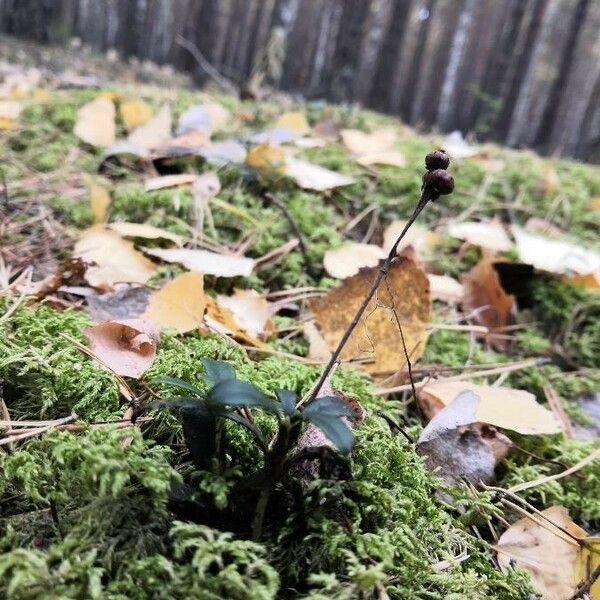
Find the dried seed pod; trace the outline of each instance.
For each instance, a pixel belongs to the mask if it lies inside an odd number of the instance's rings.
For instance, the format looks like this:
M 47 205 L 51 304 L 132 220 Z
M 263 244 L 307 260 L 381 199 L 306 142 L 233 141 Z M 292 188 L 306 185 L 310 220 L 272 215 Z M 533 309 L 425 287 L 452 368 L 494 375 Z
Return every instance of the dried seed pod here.
M 434 171 L 440 169 L 444 170 L 448 168 L 450 161 L 449 157 L 445 150 L 439 149 L 426 155 L 425 160 L 425 164 L 428 171 Z
M 437 169 L 432 171 L 428 171 L 423 177 L 423 184 L 425 188 L 429 188 L 431 194 L 435 197 L 452 193 L 454 188 L 454 180 L 451 174 L 447 171 L 443 169 Z

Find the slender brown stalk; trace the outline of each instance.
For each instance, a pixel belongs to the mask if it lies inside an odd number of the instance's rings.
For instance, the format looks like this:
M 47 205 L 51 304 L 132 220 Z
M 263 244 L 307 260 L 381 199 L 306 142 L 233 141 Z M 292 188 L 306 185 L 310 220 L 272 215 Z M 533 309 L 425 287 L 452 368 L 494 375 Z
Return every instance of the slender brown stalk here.
M 396 257 L 399 244 L 424 208 L 434 196 L 429 187 L 424 186 L 420 199 L 402 231 L 390 251 L 388 255 L 380 267 L 379 271 L 371 287 L 346 330 L 323 371 L 308 400 L 309 402 L 316 398 L 323 384 L 326 380 L 337 361 L 346 344 L 351 336 L 381 283 L 388 273 L 391 266 Z

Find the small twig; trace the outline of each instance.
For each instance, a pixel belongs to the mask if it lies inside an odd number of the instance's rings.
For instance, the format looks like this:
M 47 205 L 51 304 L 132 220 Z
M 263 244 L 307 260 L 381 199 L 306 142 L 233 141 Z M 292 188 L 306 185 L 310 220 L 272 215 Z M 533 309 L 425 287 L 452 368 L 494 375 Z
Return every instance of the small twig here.
M 567 600 L 576 600 L 584 597 L 588 595 L 591 589 L 600 576 L 600 565 L 598 565 L 586 579 L 578 585 L 577 589 L 574 595 Z
M 295 235 L 298 240 L 298 246 L 303 258 L 305 269 L 307 274 L 313 277 L 316 277 L 316 275 L 310 261 L 303 233 L 285 204 L 274 193 L 266 192 L 263 197 L 279 208 L 288 222 Z
M 504 366 L 472 372 L 467 374 L 461 374 L 441 379 L 440 382 L 456 381 L 460 381 L 489 376 L 494 375 L 498 375 L 535 366 L 546 364 L 550 360 L 543 358 L 535 358 L 508 364 Z M 409 384 L 388 388 L 380 388 L 373 393 L 379 396 L 405 391 L 412 388 Z M 430 378 L 427 378 L 416 383 L 415 385 L 421 387 L 425 385 L 429 382 Z
M 204 72 L 210 77 L 227 92 L 237 96 L 238 88 L 223 76 L 204 56 L 195 44 L 178 34 L 174 42 L 189 52 Z
M 408 230 L 416 220 L 418 216 L 432 198 L 432 194 L 428 186 L 425 186 L 420 199 L 411 216 L 394 244 L 390 250 L 389 254 L 380 267 L 379 271 L 368 292 L 342 337 L 333 353 L 329 362 L 323 371 L 312 393 L 309 398 L 309 401 L 313 400 L 328 376 L 335 363 L 339 360 L 339 357 L 384 278 L 387 274 L 393 262 L 396 258 L 398 246 Z

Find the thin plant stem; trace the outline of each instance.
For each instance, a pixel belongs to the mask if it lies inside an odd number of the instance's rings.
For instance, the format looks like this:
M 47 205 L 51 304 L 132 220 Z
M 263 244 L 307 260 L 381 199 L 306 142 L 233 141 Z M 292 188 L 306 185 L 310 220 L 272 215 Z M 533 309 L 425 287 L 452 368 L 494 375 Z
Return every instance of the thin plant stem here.
M 310 402 L 316 398 L 323 384 L 327 379 L 334 366 L 338 361 L 340 355 L 355 329 L 381 283 L 388 273 L 391 266 L 396 257 L 397 251 L 399 244 L 424 208 L 432 198 L 431 192 L 426 186 L 423 190 L 420 199 L 402 231 L 398 237 L 380 268 L 378 273 L 369 290 L 333 353 L 328 363 L 324 369 L 308 400 Z

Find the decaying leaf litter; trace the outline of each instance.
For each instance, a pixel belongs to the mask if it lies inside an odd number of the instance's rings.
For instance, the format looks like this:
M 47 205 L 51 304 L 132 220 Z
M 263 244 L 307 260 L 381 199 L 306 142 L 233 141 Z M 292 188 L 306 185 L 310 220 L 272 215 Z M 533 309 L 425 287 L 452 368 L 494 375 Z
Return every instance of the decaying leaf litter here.
M 456 145 L 455 139 L 421 137 L 390 119 L 344 107 L 245 102 L 193 92 L 111 87 L 63 90 L 55 81 L 21 68 L 22 85 L 2 88 L 3 130 L 0 146 L 3 173 L 0 350 L 3 420 L 1 505 L 3 594 L 15 598 L 25 568 L 33 572 L 24 585 L 29 596 L 48 586 L 67 596 L 98 585 L 105 597 L 150 597 L 140 577 L 167 577 L 168 595 L 190 595 L 187 578 L 228 597 L 379 597 L 444 596 L 520 598 L 535 590 L 548 598 L 572 597 L 596 569 L 594 544 L 575 541 L 562 531 L 577 526 L 577 541 L 598 529 L 600 519 L 597 438 L 578 440 L 566 433 L 567 421 L 583 427 L 593 418 L 589 397 L 598 390 L 598 210 L 600 177 L 596 168 L 485 146 Z M 321 414 L 306 412 L 321 448 L 304 447 L 306 435 L 286 451 L 299 462 L 271 483 L 255 481 L 275 453 L 257 454 L 251 436 L 273 437 L 278 421 L 296 427 L 324 367 L 419 198 L 424 155 L 442 145 L 450 151 L 456 191 L 429 204 L 398 248 L 399 255 L 358 324 L 330 381 L 335 399 Z M 209 360 L 217 361 L 231 391 L 255 385 L 230 413 L 190 413 L 179 388 L 163 381 L 171 377 L 219 401 Z M 189 436 L 201 419 L 221 423 L 229 444 L 227 454 L 206 462 L 210 447 Z M 228 570 L 193 571 L 186 540 L 200 553 L 228 556 Z M 519 540 L 519 528 L 541 527 L 539 548 L 533 556 Z M 563 578 L 554 581 L 544 565 L 560 554 Z M 347 459 L 335 459 L 353 430 L 354 445 Z M 368 415 L 358 419 L 341 404 L 350 400 Z M 57 556 L 70 576 L 65 580 L 52 575 Z M 253 484 L 268 506 L 258 511 Z M 181 422 L 163 406 L 181 406 Z M 40 473 L 66 473 L 53 483 Z M 107 557 L 109 543 L 122 561 Z M 153 563 L 166 560 L 169 576 Z M 95 553 L 81 543 L 87 535 Z

